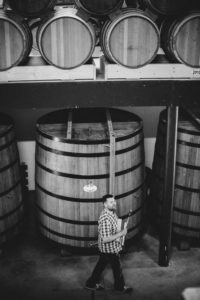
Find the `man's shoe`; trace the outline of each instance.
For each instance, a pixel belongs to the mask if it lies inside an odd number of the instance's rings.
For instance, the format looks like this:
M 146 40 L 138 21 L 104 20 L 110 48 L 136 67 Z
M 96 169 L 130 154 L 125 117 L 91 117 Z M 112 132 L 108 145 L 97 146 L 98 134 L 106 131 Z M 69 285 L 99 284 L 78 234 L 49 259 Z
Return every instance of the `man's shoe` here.
M 96 289 L 97 291 L 101 291 L 104 290 L 104 286 L 98 283 L 97 285 L 96 283 Z
M 123 292 L 127 294 L 129 294 L 133 292 L 133 288 L 132 287 L 124 286 Z
M 104 287 L 100 284 L 99 283 L 94 286 L 91 286 L 87 284 L 85 285 L 85 289 L 87 289 L 93 291 L 100 291 L 104 290 Z
M 126 286 L 125 285 L 123 289 L 116 289 L 115 291 L 121 292 L 124 293 L 129 294 L 133 292 L 133 288 Z
M 90 286 L 87 284 L 83 287 L 88 290 L 95 291 L 96 290 L 96 286 L 92 287 L 94 286 Z

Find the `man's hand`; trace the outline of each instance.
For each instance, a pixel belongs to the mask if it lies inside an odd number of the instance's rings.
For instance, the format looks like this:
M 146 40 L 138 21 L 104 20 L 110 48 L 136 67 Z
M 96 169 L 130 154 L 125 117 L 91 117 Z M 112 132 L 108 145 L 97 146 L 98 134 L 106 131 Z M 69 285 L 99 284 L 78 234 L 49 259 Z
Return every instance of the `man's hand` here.
M 128 221 L 124 222 L 124 228 L 127 228 L 128 224 Z
M 124 228 L 121 232 L 121 236 L 125 236 L 127 233 L 127 228 Z

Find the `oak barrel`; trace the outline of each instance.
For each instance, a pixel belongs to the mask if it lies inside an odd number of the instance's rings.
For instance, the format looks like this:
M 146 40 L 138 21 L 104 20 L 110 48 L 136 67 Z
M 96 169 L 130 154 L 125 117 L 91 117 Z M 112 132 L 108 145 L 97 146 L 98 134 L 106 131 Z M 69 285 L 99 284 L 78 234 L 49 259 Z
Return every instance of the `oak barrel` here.
M 156 24 L 146 15 L 143 11 L 135 9 L 128 8 L 124 10 L 114 18 L 105 22 L 101 35 L 101 46 L 103 51 L 105 55 L 109 61 L 114 62 L 126 67 L 133 68 L 137 68 L 145 65 L 151 62 L 155 57 L 159 48 L 159 31 Z
M 138 8 L 139 8 L 140 4 L 138 0 L 125 0 L 125 2 L 127 6 L 127 7 Z
M 11 119 L 6 115 L 0 114 L 0 244 L 6 242 L 15 236 L 20 230 L 20 225 L 22 220 L 23 214 L 23 204 L 22 191 L 20 170 L 18 149 L 16 144 L 13 123 Z
M 128 216 L 129 211 L 132 210 L 128 238 L 129 240 L 140 233 L 144 224 L 145 191 L 144 178 L 144 153 L 142 120 L 138 117 L 131 113 L 115 109 L 108 109 L 111 120 L 107 121 L 105 109 L 78 109 L 57 111 L 44 116 L 37 121 L 36 160 L 36 183 L 38 222 L 42 234 L 55 242 L 69 246 L 88 249 L 89 244 L 97 240 L 97 223 L 99 215 L 103 208 L 102 196 L 109 193 L 111 172 L 114 178 L 115 189 L 114 193 L 117 200 L 119 216 L 124 219 Z M 114 173 L 110 171 L 110 154 L 110 142 L 109 126 L 112 126 L 116 138 L 114 160 L 115 164 Z
M 93 53 L 95 47 L 96 41 L 96 34 L 95 29 L 93 25 L 90 21 L 84 19 L 81 14 L 77 9 L 71 8 L 63 8 L 59 9 L 48 16 L 39 28 L 37 34 L 37 39 L 38 47 L 42 56 L 48 63 L 60 68 L 65 69 L 71 69 L 79 66 L 87 62 L 91 57 Z
M 122 7 L 123 3 L 123 0 L 75 0 L 75 3 L 77 7 L 82 9 L 88 13 L 92 15 L 99 15 L 97 16 L 107 15 Z
M 56 0 L 8 0 L 8 3 L 11 8 L 19 14 L 25 17 L 30 17 L 34 18 L 39 17 L 47 13 L 51 10 L 52 10 L 55 4 L 56 4 Z
M 0 11 L 0 71 L 6 70 L 23 62 L 26 60 L 30 52 L 32 45 L 32 36 L 28 26 L 26 22 L 22 20 L 19 16 L 11 12 Z
M 194 125 L 188 119 L 182 112 L 179 117 L 178 127 L 177 148 L 176 168 L 175 179 L 175 187 L 173 209 L 173 232 L 181 236 L 192 238 L 200 238 L 200 162 L 200 130 Z M 163 111 L 160 116 L 158 128 L 153 167 L 154 179 L 152 183 L 151 194 L 152 199 L 154 199 L 154 208 L 157 216 L 161 216 L 162 198 L 164 179 L 165 151 L 166 139 L 167 117 L 166 111 Z
M 172 61 L 179 62 L 192 67 L 200 67 L 200 38 L 199 40 L 200 32 L 200 12 L 196 12 L 187 15 L 183 17 L 181 17 L 174 19 L 168 19 L 164 21 L 161 27 L 161 44 L 166 54 Z
M 168 15 L 166 16 L 173 15 L 179 15 L 184 12 L 188 12 L 191 8 L 192 9 L 193 4 L 192 1 L 184 0 L 139 0 L 140 5 L 141 5 L 148 8 L 154 13 L 158 15 Z

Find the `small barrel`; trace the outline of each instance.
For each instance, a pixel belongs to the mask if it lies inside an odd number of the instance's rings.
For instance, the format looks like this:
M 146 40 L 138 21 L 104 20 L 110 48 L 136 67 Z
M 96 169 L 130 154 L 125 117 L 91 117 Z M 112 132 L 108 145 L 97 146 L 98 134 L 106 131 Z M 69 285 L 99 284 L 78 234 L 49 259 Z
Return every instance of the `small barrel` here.
M 161 27 L 161 45 L 169 59 L 175 62 L 179 62 L 192 67 L 200 67 L 200 38 L 199 40 L 200 32 L 200 12 L 195 12 L 183 17 L 176 19 L 168 19 L 164 21 Z
M 155 57 L 159 48 L 159 31 L 155 23 L 142 11 L 130 8 L 123 11 L 117 16 L 112 20 L 107 21 L 104 25 L 101 35 L 101 43 L 102 49 L 104 53 L 108 60 L 119 64 L 126 67 L 133 68 L 137 68 L 145 65 L 151 62 Z
M 8 3 L 11 8 L 19 14 L 25 17 L 34 18 L 40 17 L 41 16 L 47 13 L 51 10 L 52 10 L 55 4 L 56 4 L 56 0 L 12 0 L 8 0 Z
M 177 150 L 176 166 L 174 199 L 173 208 L 173 226 L 172 228 L 173 232 L 181 236 L 191 238 L 200 238 L 200 158 L 200 130 L 195 126 L 182 114 L 180 113 L 178 125 Z M 153 167 L 153 172 L 154 176 L 151 189 L 151 198 L 155 200 L 153 205 L 157 216 L 161 216 L 162 198 L 164 183 L 165 148 L 166 144 L 167 116 L 166 111 L 163 111 L 160 116 L 158 128 Z
M 180 15 L 181 13 L 188 12 L 192 7 L 192 2 L 187 0 L 139 0 L 139 3 L 144 7 L 148 8 L 154 13 L 158 15 L 168 15 L 166 16 L 175 15 Z
M 139 0 L 125 0 L 126 6 L 129 7 L 135 8 L 139 8 L 140 5 Z
M 20 169 L 19 156 L 14 134 L 13 121 L 7 116 L 0 113 L 0 244 L 4 243 L 11 239 L 20 232 L 20 225 L 22 220 L 23 214 L 23 204 L 22 191 Z
M 9 12 L 0 11 L 0 71 L 6 70 L 23 62 L 27 59 L 32 47 L 32 36 L 28 26 L 26 22 L 21 19 L 20 17 L 13 13 Z
M 43 235 L 58 243 L 77 248 L 89 248 L 89 244 L 97 240 L 98 232 L 98 219 L 103 207 L 102 196 L 110 192 L 110 179 L 112 174 L 115 187 L 114 193 L 117 201 L 118 214 L 122 219 L 126 219 L 130 210 L 132 210 L 129 225 L 128 241 L 139 234 L 144 226 L 145 188 L 143 130 L 141 119 L 134 114 L 116 109 L 109 109 L 110 121 L 104 109 L 89 109 L 78 109 L 57 111 L 44 116 L 37 121 L 36 160 L 36 184 L 38 219 L 38 224 Z M 112 127 L 116 138 L 114 152 L 112 150 L 109 127 Z M 114 162 L 115 166 L 112 173 L 110 161 Z M 111 156 L 111 152 L 116 155 Z
M 101 16 L 107 15 L 122 7 L 123 3 L 123 0 L 75 0 L 75 3 L 77 7 L 82 9 L 88 13 L 92 15 L 96 15 Z
M 85 20 L 81 13 L 73 8 L 61 8 L 56 11 L 49 16 L 43 23 L 39 28 L 37 34 L 37 39 L 38 47 L 42 56 L 48 63 L 60 68 L 65 69 L 71 69 L 79 66 L 87 62 L 91 57 L 93 53 L 96 43 L 96 34 L 95 29 L 91 21 Z

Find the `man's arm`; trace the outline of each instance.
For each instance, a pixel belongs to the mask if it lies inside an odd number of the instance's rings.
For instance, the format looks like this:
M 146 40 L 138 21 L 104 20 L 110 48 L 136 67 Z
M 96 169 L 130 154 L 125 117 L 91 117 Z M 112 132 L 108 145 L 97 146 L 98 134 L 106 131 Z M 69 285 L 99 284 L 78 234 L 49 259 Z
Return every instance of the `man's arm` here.
M 121 237 L 126 235 L 127 234 L 127 230 L 125 227 L 125 229 L 113 235 L 107 236 L 102 238 L 103 243 L 106 243 L 111 242 Z
M 126 228 L 123 230 L 113 235 L 111 235 L 111 233 L 110 226 L 111 226 L 109 221 L 108 220 L 104 220 L 102 224 L 101 232 L 100 235 L 101 233 L 102 242 L 105 243 L 111 242 L 121 237 L 126 235 L 127 234 L 127 230 Z

